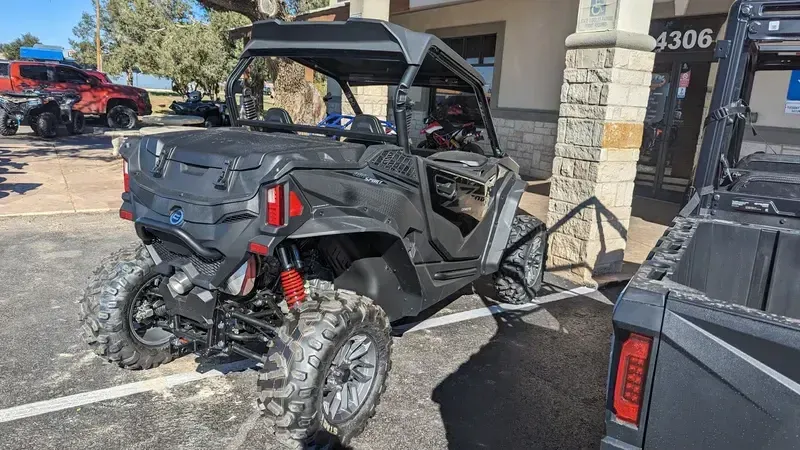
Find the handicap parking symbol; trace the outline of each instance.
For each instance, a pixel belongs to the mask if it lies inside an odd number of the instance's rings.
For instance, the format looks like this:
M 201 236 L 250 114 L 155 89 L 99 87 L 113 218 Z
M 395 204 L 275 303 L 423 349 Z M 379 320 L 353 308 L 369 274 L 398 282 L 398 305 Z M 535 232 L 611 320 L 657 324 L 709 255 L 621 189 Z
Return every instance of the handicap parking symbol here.
M 590 9 L 590 16 L 596 17 L 597 16 L 601 16 L 605 15 L 606 11 L 607 0 L 591 0 Z

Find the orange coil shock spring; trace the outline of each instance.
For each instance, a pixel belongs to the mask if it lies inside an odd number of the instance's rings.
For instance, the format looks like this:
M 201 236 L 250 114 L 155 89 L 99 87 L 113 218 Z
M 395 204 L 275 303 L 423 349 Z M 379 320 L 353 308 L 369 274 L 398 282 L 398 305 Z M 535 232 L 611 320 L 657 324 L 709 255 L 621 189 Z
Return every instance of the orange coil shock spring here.
M 281 272 L 281 282 L 285 298 L 287 303 L 290 308 L 294 306 L 296 303 L 304 301 L 306 296 L 305 287 L 305 282 L 302 275 L 295 269 L 293 268 Z

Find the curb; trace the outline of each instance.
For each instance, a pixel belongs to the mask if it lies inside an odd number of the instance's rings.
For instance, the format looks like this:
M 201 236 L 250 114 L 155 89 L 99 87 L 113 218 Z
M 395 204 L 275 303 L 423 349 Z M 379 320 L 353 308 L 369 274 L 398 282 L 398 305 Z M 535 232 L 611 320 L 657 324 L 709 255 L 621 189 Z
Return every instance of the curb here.
M 62 215 L 71 214 L 94 213 L 103 213 L 115 211 L 118 211 L 118 208 L 98 208 L 96 209 L 62 210 L 34 212 L 20 213 L 0 214 L 0 218 L 28 217 L 37 216 Z

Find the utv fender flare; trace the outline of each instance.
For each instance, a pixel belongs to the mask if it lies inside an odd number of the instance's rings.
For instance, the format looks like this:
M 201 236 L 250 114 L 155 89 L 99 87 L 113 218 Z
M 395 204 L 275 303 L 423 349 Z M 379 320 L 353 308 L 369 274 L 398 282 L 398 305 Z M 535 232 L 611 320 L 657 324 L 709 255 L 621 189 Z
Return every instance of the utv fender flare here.
M 417 313 L 422 302 L 422 287 L 414 265 L 406 250 L 404 242 L 397 230 L 378 220 L 365 217 L 331 217 L 310 219 L 287 238 L 292 239 L 300 239 L 318 237 L 334 237 L 344 254 L 353 256 L 348 267 L 335 278 L 334 285 L 369 297 L 386 312 L 391 321 Z M 358 255 L 359 249 L 381 247 L 381 254 Z M 367 239 L 370 244 L 365 244 L 361 239 Z
M 512 223 L 517 213 L 518 205 L 527 185 L 525 181 L 517 177 L 501 189 L 502 190 L 497 199 L 498 203 L 503 206 L 495 211 L 493 219 L 496 225 L 487 243 L 483 258 L 482 273 L 487 274 L 495 273 L 499 270 L 500 262 L 505 252 L 508 241 L 511 231 Z

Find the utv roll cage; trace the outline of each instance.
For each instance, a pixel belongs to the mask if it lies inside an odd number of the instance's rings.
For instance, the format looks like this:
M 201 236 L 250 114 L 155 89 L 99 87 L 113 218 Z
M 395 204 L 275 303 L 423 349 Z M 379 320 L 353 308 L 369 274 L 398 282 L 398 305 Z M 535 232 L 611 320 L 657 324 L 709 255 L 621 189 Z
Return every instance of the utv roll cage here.
M 720 188 L 731 179 L 731 169 L 739 159 L 744 133 L 748 127 L 749 105 L 756 71 L 800 69 L 800 0 L 779 0 L 761 1 L 737 0 L 731 8 L 724 39 L 717 42 L 714 55 L 719 65 L 715 88 L 706 124 L 706 128 L 694 174 L 693 182 L 688 193 L 689 201 L 683 215 L 693 212 L 705 215 L 718 208 L 731 210 L 732 193 Z
M 387 22 L 365 19 L 350 19 L 345 22 L 284 22 L 273 20 L 253 23 L 251 38 L 227 82 L 226 95 L 232 126 L 251 126 L 277 131 L 295 131 L 393 143 L 402 147 L 406 153 L 410 153 L 409 136 L 411 102 L 409 98 L 410 87 L 442 88 L 475 94 L 479 108 L 494 155 L 499 158 L 504 154 L 499 147 L 483 87 L 485 83 L 482 77 L 472 66 L 435 36 L 424 33 L 414 32 Z M 396 85 L 393 112 L 398 135 L 380 135 L 353 131 L 294 124 L 290 125 L 240 118 L 235 100 L 235 83 L 245 72 L 256 57 L 284 57 L 327 76 L 336 81 L 356 114 L 362 111 L 352 91 L 351 86 Z

